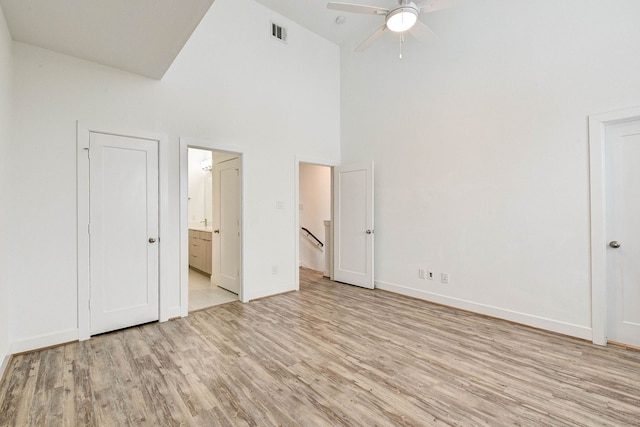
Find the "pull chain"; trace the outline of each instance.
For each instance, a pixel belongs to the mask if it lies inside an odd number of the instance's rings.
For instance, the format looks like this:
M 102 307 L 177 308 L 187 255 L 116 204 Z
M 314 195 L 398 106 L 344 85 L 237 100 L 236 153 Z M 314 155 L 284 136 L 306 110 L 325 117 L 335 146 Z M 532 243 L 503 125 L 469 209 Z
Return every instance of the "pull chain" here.
M 399 56 L 400 61 L 403 57 L 402 54 L 402 50 L 404 39 L 404 33 L 401 33 L 400 35 L 400 39 Z

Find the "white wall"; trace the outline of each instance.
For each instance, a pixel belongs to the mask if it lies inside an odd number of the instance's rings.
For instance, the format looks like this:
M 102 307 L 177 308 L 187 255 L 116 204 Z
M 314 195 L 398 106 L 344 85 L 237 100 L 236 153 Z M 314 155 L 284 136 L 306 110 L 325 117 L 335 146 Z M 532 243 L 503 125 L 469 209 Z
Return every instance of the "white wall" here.
M 331 220 L 331 167 L 301 163 L 299 169 L 299 210 L 300 226 L 308 229 L 322 242 L 326 244 L 324 220 Z M 319 271 L 324 271 L 325 263 L 324 259 L 326 247 L 320 249 L 304 232 L 300 232 L 300 265 Z
M 10 223 L 11 213 L 8 209 L 11 205 L 10 200 L 7 168 L 10 164 L 9 157 L 11 107 L 11 74 L 12 68 L 11 45 L 11 39 L 2 10 L 0 8 L 0 196 L 2 200 L 0 204 L 0 243 L 0 282 L 0 378 L 2 377 L 10 348 L 10 331 L 9 327 L 11 294 L 7 270 L 9 266 L 8 259 L 10 252 L 10 241 L 7 233 Z
M 14 140 L 12 145 L 13 181 L 21 210 L 13 228 L 14 247 L 9 280 L 15 283 L 11 327 L 14 348 L 28 349 L 36 344 L 60 341 L 77 330 L 76 235 L 76 120 L 102 123 L 120 128 L 149 130 L 169 135 L 169 184 L 170 234 L 162 237 L 163 250 L 170 265 L 168 279 L 170 301 L 162 302 L 171 306 L 179 305 L 179 137 L 199 138 L 238 148 L 243 153 L 244 267 L 245 296 L 250 299 L 294 289 L 297 266 L 294 237 L 294 159 L 298 156 L 339 160 L 340 58 L 338 47 L 250 0 L 217 0 L 162 81 L 155 81 L 22 44 L 14 43 Z M 271 19 L 289 27 L 289 43 L 285 45 L 269 37 Z M 276 209 L 276 201 L 284 201 L 284 210 Z M 278 266 L 278 274 L 272 275 L 273 266 Z
M 203 219 L 207 218 L 207 224 L 211 224 L 211 215 L 212 191 L 211 187 L 212 181 L 212 174 L 211 170 L 205 172 L 201 167 L 201 163 L 207 159 L 212 160 L 212 152 L 208 150 L 203 150 L 190 148 L 188 152 L 188 195 L 189 199 L 188 204 L 188 221 L 189 227 L 204 227 Z M 207 188 L 211 194 L 206 194 Z
M 345 49 L 342 55 L 342 163 L 372 159 L 376 162 L 376 281 L 380 287 L 590 339 L 589 188 L 587 115 L 640 105 L 640 25 L 640 2 L 633 0 L 596 1 L 572 0 L 533 2 L 526 0 L 463 1 L 458 8 L 432 14 L 422 19 L 439 35 L 436 43 L 426 46 L 407 38 L 403 60 L 398 60 L 398 42 L 390 35 L 361 55 Z M 436 281 L 417 279 L 420 267 L 436 272 Z M 450 284 L 444 285 L 438 280 L 440 272 L 450 273 Z

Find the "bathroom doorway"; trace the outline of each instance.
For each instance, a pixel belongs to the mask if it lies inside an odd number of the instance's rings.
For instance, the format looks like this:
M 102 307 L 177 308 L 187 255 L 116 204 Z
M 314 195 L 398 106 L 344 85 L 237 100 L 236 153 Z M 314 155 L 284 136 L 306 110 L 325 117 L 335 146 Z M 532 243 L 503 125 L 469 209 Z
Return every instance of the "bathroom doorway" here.
M 191 312 L 238 300 L 241 286 L 240 273 L 241 235 L 240 154 L 195 147 L 187 147 L 187 217 L 188 239 L 188 311 Z

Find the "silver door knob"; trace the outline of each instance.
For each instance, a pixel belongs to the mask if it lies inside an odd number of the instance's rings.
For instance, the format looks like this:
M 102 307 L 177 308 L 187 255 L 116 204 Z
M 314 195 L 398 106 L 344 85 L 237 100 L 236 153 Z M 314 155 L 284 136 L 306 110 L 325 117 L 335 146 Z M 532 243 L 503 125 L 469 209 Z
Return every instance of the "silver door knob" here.
M 617 241 L 611 241 L 609 244 L 610 247 L 613 248 L 619 248 L 621 246 L 619 242 Z
M 149 243 L 155 243 L 156 241 L 156 239 L 154 238 L 150 238 L 148 239 Z
M 220 230 L 218 229 L 212 231 L 215 233 L 218 234 L 220 233 Z

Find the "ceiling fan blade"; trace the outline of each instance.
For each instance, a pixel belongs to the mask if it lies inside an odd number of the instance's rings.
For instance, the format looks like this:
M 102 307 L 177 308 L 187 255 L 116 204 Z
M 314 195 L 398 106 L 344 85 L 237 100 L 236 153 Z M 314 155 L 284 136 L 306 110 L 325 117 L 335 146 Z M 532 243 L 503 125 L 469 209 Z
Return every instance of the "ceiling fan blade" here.
M 337 10 L 348 12 L 359 13 L 363 14 L 386 15 L 389 11 L 389 9 L 373 6 L 355 4 L 349 3 L 330 2 L 327 4 L 327 8 Z
M 431 29 L 421 22 L 417 21 L 415 25 L 410 29 L 408 30 L 410 34 L 414 37 L 419 41 L 423 43 L 429 43 L 437 39 L 436 35 Z
M 427 1 L 417 4 L 418 10 L 419 8 L 420 13 L 428 13 L 437 11 L 455 6 L 458 2 L 458 0 L 425 0 Z
M 362 43 L 355 49 L 355 52 L 361 52 L 365 50 L 369 47 L 379 38 L 380 38 L 387 28 L 385 24 L 379 28 L 373 33 Z

